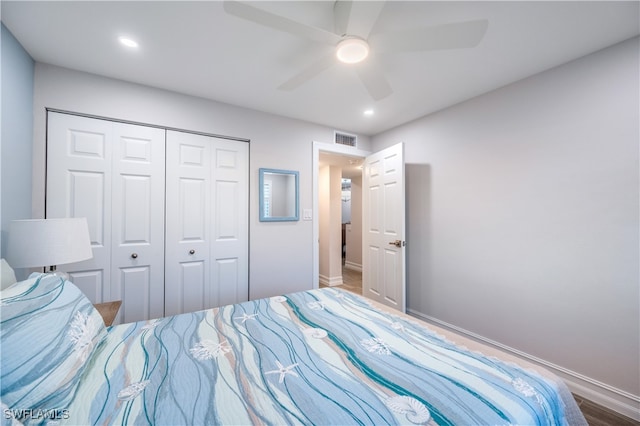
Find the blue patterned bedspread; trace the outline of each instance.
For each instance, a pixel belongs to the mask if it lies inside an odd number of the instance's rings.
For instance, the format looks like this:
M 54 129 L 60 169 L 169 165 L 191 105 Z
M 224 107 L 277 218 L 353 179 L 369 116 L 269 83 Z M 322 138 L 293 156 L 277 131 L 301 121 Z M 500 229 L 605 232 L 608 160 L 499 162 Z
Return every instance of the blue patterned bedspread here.
M 160 319 L 113 326 L 90 363 L 68 411 L 70 418 L 62 422 L 72 424 L 240 425 L 255 424 L 376 425 L 389 424 L 488 425 L 508 424 L 531 425 L 567 425 L 556 384 L 530 371 L 458 347 L 416 322 L 375 309 L 364 298 L 333 289 L 322 289 L 254 301 Z

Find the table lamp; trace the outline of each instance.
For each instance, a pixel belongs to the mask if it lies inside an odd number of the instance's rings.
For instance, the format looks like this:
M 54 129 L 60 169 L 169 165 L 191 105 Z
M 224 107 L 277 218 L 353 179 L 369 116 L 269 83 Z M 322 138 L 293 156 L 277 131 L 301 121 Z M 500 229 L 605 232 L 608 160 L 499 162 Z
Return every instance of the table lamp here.
M 56 271 L 56 266 L 86 260 L 93 257 L 87 222 L 86 218 L 59 218 L 55 219 L 45 219 L 15 220 L 10 223 L 9 232 L 9 238 L 7 250 L 7 258 L 12 267 L 19 268 L 48 267 L 47 272 L 51 272 L 68 279 L 68 275 L 63 272 Z

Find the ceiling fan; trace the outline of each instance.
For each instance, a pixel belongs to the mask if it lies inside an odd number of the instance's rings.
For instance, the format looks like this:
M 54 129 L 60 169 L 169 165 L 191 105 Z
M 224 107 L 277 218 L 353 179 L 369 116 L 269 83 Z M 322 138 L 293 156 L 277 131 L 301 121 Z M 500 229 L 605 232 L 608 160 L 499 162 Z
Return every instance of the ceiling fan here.
M 362 1 L 340 0 L 335 2 L 333 11 L 335 31 L 332 32 L 305 24 L 255 7 L 246 3 L 233 0 L 226 0 L 223 7 L 227 13 L 252 22 L 314 41 L 336 46 L 335 53 L 320 58 L 277 87 L 282 90 L 293 90 L 325 70 L 336 64 L 336 60 L 353 65 L 359 78 L 372 98 L 377 101 L 389 96 L 393 91 L 374 57 L 369 56 L 370 52 L 380 53 L 469 48 L 477 46 L 486 32 L 489 23 L 486 19 L 472 20 L 382 34 L 371 34 L 372 29 L 377 21 L 385 3 L 381 1 Z

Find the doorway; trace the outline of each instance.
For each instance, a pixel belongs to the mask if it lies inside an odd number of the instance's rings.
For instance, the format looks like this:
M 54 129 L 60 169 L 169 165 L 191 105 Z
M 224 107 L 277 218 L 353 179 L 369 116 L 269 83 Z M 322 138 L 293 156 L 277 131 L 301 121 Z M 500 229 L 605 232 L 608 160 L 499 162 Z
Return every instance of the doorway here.
M 314 259 L 313 278 L 314 288 L 332 286 L 362 294 L 362 163 L 369 152 L 336 145 L 314 142 L 313 177 L 314 199 Z M 349 186 L 342 180 L 348 178 Z

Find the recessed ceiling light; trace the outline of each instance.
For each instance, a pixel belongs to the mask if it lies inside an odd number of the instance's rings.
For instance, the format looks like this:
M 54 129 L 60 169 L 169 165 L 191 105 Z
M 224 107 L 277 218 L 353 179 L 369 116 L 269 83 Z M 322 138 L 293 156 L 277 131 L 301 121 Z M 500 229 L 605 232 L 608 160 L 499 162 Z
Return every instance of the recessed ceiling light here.
M 363 114 L 366 116 L 370 116 L 374 115 L 374 110 L 372 109 L 368 109 L 363 112 Z
M 368 56 L 369 50 L 369 45 L 365 40 L 358 38 L 350 37 L 352 38 L 347 38 L 339 42 L 337 46 L 336 53 L 337 58 L 342 62 L 350 64 L 358 63 L 364 60 Z
M 136 48 L 138 47 L 138 43 L 135 41 L 127 37 L 122 36 L 118 38 L 119 42 L 123 45 L 130 48 Z

